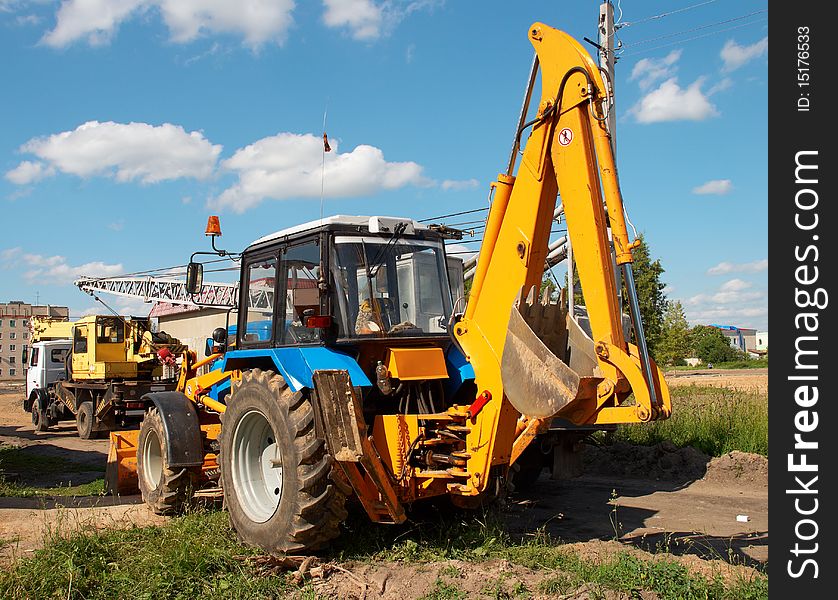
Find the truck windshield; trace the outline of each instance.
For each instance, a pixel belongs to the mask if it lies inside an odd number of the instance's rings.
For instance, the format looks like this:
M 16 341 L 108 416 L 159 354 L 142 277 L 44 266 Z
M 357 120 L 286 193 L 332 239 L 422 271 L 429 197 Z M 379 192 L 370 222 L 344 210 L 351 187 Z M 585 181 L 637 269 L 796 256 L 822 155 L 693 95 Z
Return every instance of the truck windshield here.
M 334 305 L 341 337 L 359 337 L 420 336 L 430 334 L 445 334 L 452 304 L 442 244 L 437 241 L 350 236 L 335 236 L 333 249 L 332 272 L 336 297 Z

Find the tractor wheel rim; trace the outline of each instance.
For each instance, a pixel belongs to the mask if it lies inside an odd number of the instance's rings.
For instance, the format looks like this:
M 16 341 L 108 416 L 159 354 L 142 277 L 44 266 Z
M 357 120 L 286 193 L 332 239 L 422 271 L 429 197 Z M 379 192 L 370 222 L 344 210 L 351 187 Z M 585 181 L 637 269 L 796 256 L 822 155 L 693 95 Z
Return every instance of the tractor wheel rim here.
M 276 511 L 281 499 L 283 486 L 281 452 L 276 440 L 276 435 L 266 416 L 258 410 L 251 410 L 240 418 L 233 434 L 231 464 L 231 485 L 235 491 L 238 501 L 248 518 L 257 523 L 262 523 L 268 520 Z
M 144 440 L 142 449 L 143 469 L 143 478 L 148 490 L 153 490 L 157 488 L 162 477 L 163 465 L 162 448 L 159 436 L 154 430 L 149 430 Z

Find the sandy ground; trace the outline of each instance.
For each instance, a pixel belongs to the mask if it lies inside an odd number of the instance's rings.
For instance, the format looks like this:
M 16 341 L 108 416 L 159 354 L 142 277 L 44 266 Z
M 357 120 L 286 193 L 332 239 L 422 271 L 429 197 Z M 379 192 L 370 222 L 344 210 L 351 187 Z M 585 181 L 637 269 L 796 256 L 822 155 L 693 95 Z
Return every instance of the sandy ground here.
M 552 481 L 546 471 L 531 492 L 514 494 L 508 499 L 503 515 L 510 533 L 525 538 L 541 528 L 583 553 L 607 553 L 621 547 L 640 552 L 665 550 L 697 571 L 734 570 L 766 565 L 768 557 L 767 460 L 759 456 L 736 453 L 712 460 L 692 449 L 678 449 L 666 443 L 649 449 L 616 445 L 605 448 L 589 448 L 584 457 L 588 467 L 585 476 L 569 481 Z M 43 545 L 45 535 L 52 531 L 78 527 L 126 527 L 164 522 L 165 518 L 154 516 L 136 496 L 123 498 L 32 499 L 0 498 L 0 563 L 24 557 Z M 73 461 L 105 466 L 108 440 L 80 440 L 69 423 L 50 432 L 36 433 L 21 406 L 21 392 L 0 388 L 0 443 L 23 447 L 36 454 L 64 457 Z M 394 566 L 344 565 L 317 586 L 322 593 L 347 594 L 340 597 L 417 597 L 431 590 L 441 566 L 410 567 L 413 571 L 397 576 Z M 492 572 L 509 572 L 505 586 L 528 577 L 521 567 L 484 563 L 480 566 L 452 566 L 473 571 L 460 577 L 485 586 Z M 672 383 L 678 385 L 691 378 L 717 383 L 722 380 L 713 375 L 679 375 Z M 68 476 L 78 478 L 78 474 L 55 474 L 49 485 L 68 485 Z M 423 583 L 403 588 L 413 577 Z M 750 371 L 741 377 L 760 377 Z
M 709 369 L 682 371 L 670 371 L 665 373 L 665 377 L 670 387 L 689 385 L 705 385 L 717 387 L 724 387 L 743 391 L 763 393 L 768 393 L 768 369 L 743 369 L 727 370 Z

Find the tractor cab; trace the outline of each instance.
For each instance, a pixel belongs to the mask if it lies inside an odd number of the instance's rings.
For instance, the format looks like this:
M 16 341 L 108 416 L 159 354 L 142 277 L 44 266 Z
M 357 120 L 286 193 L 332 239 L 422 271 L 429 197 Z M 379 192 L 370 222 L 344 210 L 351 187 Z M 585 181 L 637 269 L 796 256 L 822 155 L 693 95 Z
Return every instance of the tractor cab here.
M 237 348 L 318 344 L 351 345 L 370 340 L 446 338 L 453 305 L 442 235 L 409 219 L 374 217 L 335 216 L 281 231 L 256 240 L 243 254 L 237 339 Z

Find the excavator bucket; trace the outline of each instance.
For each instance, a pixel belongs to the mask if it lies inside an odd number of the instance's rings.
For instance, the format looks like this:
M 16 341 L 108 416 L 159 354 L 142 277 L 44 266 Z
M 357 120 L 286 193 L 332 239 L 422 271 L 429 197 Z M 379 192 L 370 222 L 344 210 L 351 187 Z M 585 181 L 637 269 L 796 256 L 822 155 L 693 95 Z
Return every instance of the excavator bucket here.
M 525 301 L 518 301 L 512 306 L 501 362 L 501 371 L 505 393 L 516 410 L 529 417 L 544 418 L 553 416 L 576 399 L 593 397 L 596 393 L 596 387 L 603 378 L 599 374 L 592 340 L 576 321 L 568 316 L 564 303 L 534 302 L 534 289 Z
M 105 478 L 105 493 L 113 495 L 131 495 L 139 493 L 137 463 L 137 449 L 139 434 L 139 430 L 110 431 L 110 443 Z

